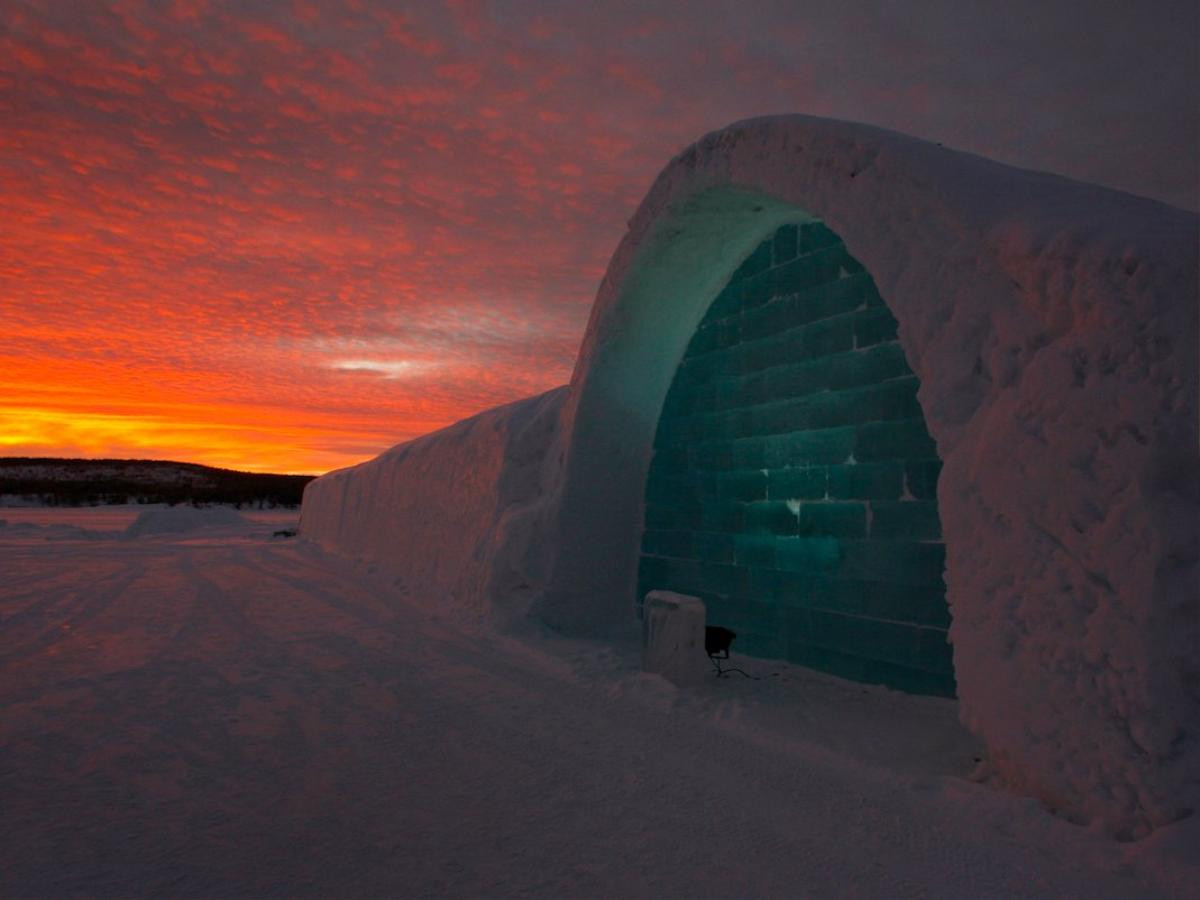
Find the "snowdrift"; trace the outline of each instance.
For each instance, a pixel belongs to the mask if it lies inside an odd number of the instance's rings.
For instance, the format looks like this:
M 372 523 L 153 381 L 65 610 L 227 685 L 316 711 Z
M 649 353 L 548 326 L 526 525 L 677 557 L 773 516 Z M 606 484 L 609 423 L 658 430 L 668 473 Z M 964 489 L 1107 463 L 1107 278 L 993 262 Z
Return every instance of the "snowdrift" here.
M 248 520 L 237 512 L 227 507 L 217 506 L 200 508 L 184 505 L 152 508 L 142 511 L 124 531 L 124 537 L 135 538 L 166 534 L 176 534 L 217 527 L 242 526 L 248 524 Z
M 439 608 L 507 618 L 531 612 L 565 632 L 598 633 L 632 617 L 645 484 L 656 424 L 675 369 L 710 302 L 757 244 L 783 224 L 819 220 L 833 230 L 868 271 L 899 324 L 899 342 L 921 385 L 918 398 L 943 466 L 937 497 L 947 556 L 945 573 L 961 718 L 987 744 L 996 775 L 1078 822 L 1097 822 L 1121 837 L 1137 837 L 1188 814 L 1200 803 L 1200 615 L 1200 459 L 1198 448 L 1197 216 L 1119 192 L 1014 168 L 871 127 L 791 115 L 743 122 L 705 137 L 668 164 L 638 210 L 602 281 L 570 387 L 479 416 L 312 483 L 305 494 L 301 531 L 331 549 L 386 565 L 421 601 Z

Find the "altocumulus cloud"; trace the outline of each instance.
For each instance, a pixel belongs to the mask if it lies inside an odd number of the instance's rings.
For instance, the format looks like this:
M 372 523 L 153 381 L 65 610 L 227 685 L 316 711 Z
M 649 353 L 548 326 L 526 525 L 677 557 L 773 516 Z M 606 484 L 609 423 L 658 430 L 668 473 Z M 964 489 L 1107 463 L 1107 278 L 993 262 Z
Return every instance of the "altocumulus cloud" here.
M 960 2 L 646 0 L 637 4 L 550 4 L 530 1 L 411 4 L 301 0 L 285 3 L 10 0 L 0 25 L 0 179 L 5 191 L 5 238 L 0 244 L 0 419 L 39 422 L 9 452 L 169 455 L 260 469 L 319 470 L 341 465 L 482 408 L 554 386 L 568 377 L 592 296 L 627 220 L 661 165 L 696 136 L 740 118 L 789 110 L 869 121 L 1012 162 L 1090 180 L 1194 208 L 1200 47 L 1193 3 L 1173 0 L 1123 5 L 1020 0 Z

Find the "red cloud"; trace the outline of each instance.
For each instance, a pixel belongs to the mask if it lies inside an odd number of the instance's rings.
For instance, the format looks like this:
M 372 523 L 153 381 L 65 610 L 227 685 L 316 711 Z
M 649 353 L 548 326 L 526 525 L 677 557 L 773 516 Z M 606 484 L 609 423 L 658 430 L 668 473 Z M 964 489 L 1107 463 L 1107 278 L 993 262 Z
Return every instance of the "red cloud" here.
M 855 20 L 778 9 L 735 15 L 720 4 L 659 2 L 635 17 L 603 4 L 567 4 L 532 15 L 470 1 L 400 13 L 392 3 L 297 0 L 289 4 L 201 3 L 33 4 L 10 11 L 0 43 L 0 170 L 5 196 L 4 240 L 0 242 L 0 416 L 6 451 L 174 456 L 254 468 L 317 470 L 346 463 L 487 406 L 551 387 L 568 378 L 594 289 L 634 207 L 666 160 L 699 134 L 745 116 L 788 110 L 820 110 L 958 141 L 969 148 L 1190 202 L 1195 141 L 1194 61 L 1168 33 L 1132 68 L 1101 57 L 1069 59 L 1034 27 L 1052 12 L 992 23 L 1024 52 L 1022 67 L 1002 69 L 1014 99 L 994 96 L 993 60 L 953 19 L 891 29 L 864 15 Z M 1064 111 L 1075 118 L 1076 131 L 1022 127 Z M 1108 107 L 1125 110 L 1120 142 L 1111 141 Z M 1105 20 L 1100 25 L 1143 33 L 1154 23 Z

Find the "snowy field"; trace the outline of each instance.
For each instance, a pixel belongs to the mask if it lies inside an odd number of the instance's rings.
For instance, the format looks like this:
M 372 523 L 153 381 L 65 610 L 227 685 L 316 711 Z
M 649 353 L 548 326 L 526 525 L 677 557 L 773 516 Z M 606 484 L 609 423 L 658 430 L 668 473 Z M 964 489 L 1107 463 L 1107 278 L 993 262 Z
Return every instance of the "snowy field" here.
M 137 519 L 142 512 L 171 509 L 161 504 L 104 505 L 77 507 L 58 507 L 39 505 L 5 506 L 0 503 L 0 520 L 6 521 L 8 525 L 69 526 L 98 532 L 123 531 Z M 236 510 L 240 516 L 255 523 L 268 524 L 278 529 L 295 528 L 299 520 L 299 509 L 278 508 L 274 509 L 248 509 Z
M 273 530 L 295 526 L 296 511 L 174 510 L 102 507 L 94 509 L 2 509 L 0 531 L 0 896 L 58 896 L 871 897 L 1195 897 L 1196 817 L 1135 844 L 1122 844 L 1054 817 L 1032 802 L 970 778 L 981 750 L 957 723 L 955 703 L 868 688 L 770 661 L 739 661 L 766 681 L 726 678 L 686 692 L 638 671 L 637 639 L 603 643 L 569 641 L 535 630 L 505 635 L 409 608 L 390 583 L 300 541 L 272 538 Z

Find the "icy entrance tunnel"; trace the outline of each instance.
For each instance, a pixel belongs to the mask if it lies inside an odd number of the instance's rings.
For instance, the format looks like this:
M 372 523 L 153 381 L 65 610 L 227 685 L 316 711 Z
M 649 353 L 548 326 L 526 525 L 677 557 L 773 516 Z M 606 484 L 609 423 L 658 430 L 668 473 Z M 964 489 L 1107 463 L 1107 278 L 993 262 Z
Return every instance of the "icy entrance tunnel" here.
M 703 595 L 715 620 L 740 632 L 736 647 L 916 690 L 957 693 L 962 722 L 984 740 L 997 778 L 1071 818 L 1134 838 L 1200 810 L 1196 686 L 1197 464 L 1197 216 L 1140 198 L 1004 165 L 872 127 L 796 115 L 743 121 L 699 139 L 662 169 L 605 270 L 569 386 L 487 412 L 309 483 L 300 533 L 323 546 L 395 571 L 409 596 L 460 616 L 507 625 L 532 617 L 568 634 L 592 638 L 627 629 L 638 585 Z M 951 671 L 944 597 L 953 613 L 954 666 Z M 819 221 L 826 224 L 871 274 L 864 274 Z
M 700 595 L 707 604 L 709 621 L 737 631 L 736 648 L 753 655 L 783 658 L 834 674 L 920 693 L 955 694 L 943 573 L 944 553 L 935 495 L 940 464 L 916 397 L 918 383 L 897 340 L 897 324 L 867 273 L 835 234 L 821 223 L 782 226 L 744 261 L 703 318 L 671 383 L 659 421 L 645 495 L 645 520 L 637 597 L 659 588 Z

